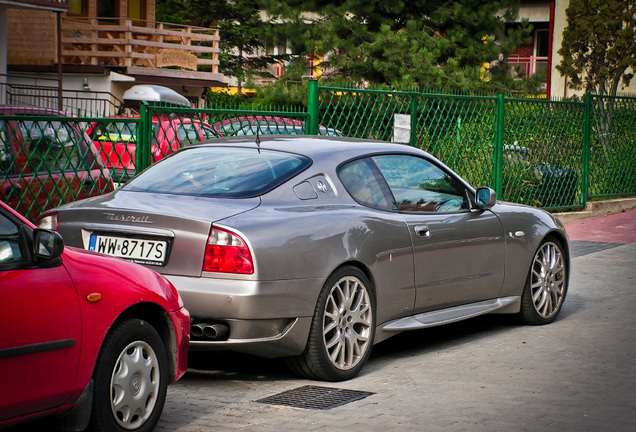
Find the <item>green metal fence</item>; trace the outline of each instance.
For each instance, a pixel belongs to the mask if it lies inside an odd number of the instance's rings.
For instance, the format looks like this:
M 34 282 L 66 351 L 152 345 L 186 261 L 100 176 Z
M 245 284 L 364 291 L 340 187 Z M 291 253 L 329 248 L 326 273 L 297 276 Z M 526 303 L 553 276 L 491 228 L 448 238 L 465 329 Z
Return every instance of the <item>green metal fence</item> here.
M 71 117 L 51 110 L 27 112 L 0 111 L 0 165 L 3 171 L 0 198 L 33 220 L 44 210 L 72 201 L 109 192 L 145 168 L 182 147 L 212 138 L 237 135 L 274 134 L 306 134 L 337 135 L 401 142 L 424 149 L 438 158 L 476 186 L 486 185 L 494 188 L 500 199 L 555 210 L 582 209 L 588 199 L 636 195 L 636 98 L 588 96 L 582 101 L 573 101 L 509 98 L 502 96 L 475 96 L 321 87 L 313 80 L 309 88 L 307 110 L 279 107 L 272 108 L 218 107 L 207 109 L 142 105 L 137 113 L 114 117 Z
M 588 96 L 590 108 L 589 131 L 589 140 L 586 150 L 589 154 L 589 198 L 604 198 L 636 194 L 636 98 L 628 97 Z
M 496 96 L 471 96 L 321 87 L 314 83 L 309 92 L 309 113 L 325 126 L 342 130 L 345 136 L 377 139 L 389 141 L 394 139 L 394 114 L 410 116 L 409 144 L 422 148 L 440 159 L 474 185 L 488 185 L 495 189 L 500 199 L 555 210 L 582 209 L 589 198 L 609 198 L 636 195 L 636 98 L 586 95 L 584 101 L 573 101 L 509 98 L 501 94 Z
M 96 150 L 85 134 L 90 119 L 66 117 L 55 111 L 42 109 L 22 110 L 8 108 L 0 112 L 0 165 L 2 169 L 0 196 L 2 200 L 22 214 L 33 220 L 44 210 L 91 196 L 98 195 L 112 191 L 114 187 L 110 171 L 105 168 Z

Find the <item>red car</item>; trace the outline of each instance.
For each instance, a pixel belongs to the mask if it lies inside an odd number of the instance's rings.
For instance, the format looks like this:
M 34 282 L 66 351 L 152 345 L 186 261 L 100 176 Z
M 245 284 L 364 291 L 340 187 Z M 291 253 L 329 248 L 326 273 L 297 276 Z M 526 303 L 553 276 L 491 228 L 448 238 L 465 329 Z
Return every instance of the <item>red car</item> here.
M 0 192 L 0 199 L 30 219 L 35 220 L 41 212 L 69 202 L 109 192 L 114 189 L 110 171 L 104 167 L 95 147 L 73 119 L 65 120 L 66 114 L 56 110 L 40 108 L 9 106 L 0 106 L 0 165 L 2 169 Z
M 135 170 L 137 131 L 137 123 L 113 120 L 106 122 L 97 122 L 90 127 L 88 133 L 90 138 L 99 150 L 102 157 L 108 167 L 114 170 L 116 179 L 125 180 L 135 175 Z M 207 124 L 197 119 L 183 118 L 153 118 L 151 157 L 152 163 L 183 147 L 210 138 L 217 137 L 217 133 Z
M 90 425 L 94 431 L 152 431 L 159 419 L 165 400 L 167 386 L 186 372 L 190 322 L 189 315 L 174 287 L 158 273 L 130 262 L 64 246 L 61 236 L 54 231 L 38 228 L 4 204 L 0 203 L 0 348 L 0 428 L 48 415 L 59 415 L 58 421 L 68 430 L 81 430 Z

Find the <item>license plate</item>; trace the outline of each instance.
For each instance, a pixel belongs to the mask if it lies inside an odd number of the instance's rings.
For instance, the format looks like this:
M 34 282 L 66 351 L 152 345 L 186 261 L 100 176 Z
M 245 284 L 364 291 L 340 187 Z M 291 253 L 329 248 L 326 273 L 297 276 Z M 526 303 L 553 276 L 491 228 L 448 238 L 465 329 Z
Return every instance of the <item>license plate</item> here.
M 102 253 L 108 255 L 126 259 L 140 264 L 155 265 L 161 266 L 165 265 L 167 252 L 167 242 L 159 240 L 132 238 L 92 234 L 90 238 L 89 249 L 91 251 Z

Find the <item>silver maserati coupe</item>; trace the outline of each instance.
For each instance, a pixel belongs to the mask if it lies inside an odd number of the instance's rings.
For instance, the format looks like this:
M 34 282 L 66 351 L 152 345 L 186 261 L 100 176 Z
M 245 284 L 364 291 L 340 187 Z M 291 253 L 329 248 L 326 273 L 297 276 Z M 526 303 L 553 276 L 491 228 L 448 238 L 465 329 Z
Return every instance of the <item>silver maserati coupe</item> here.
M 162 273 L 177 287 L 191 316 L 191 350 L 229 349 L 269 357 L 285 357 L 293 372 L 309 378 L 333 381 L 350 379 L 359 373 L 368 359 L 373 345 L 399 332 L 435 326 L 489 313 L 516 314 L 524 324 L 547 325 L 557 317 L 566 295 L 569 276 L 569 242 L 563 225 L 548 213 L 535 208 L 498 202 L 492 188 L 474 188 L 430 154 L 406 145 L 338 137 L 287 136 L 224 138 L 185 148 L 155 164 L 115 192 L 65 205 L 42 215 L 38 225 L 59 230 L 67 244 L 140 263 Z

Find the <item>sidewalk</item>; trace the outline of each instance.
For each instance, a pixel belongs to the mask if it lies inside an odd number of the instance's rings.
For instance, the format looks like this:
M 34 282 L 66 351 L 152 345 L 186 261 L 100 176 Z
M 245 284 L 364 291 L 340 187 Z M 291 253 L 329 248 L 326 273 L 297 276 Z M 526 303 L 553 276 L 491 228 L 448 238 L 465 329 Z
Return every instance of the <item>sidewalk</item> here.
M 619 213 L 627 210 L 636 209 L 636 197 L 625 198 L 603 201 L 596 201 L 588 203 L 585 210 L 576 212 L 571 212 L 553 213 L 562 223 L 567 224 L 571 222 L 602 216 Z
M 565 224 L 570 241 L 580 241 L 623 244 L 636 243 L 636 209 L 632 209 L 609 215 L 574 221 Z

